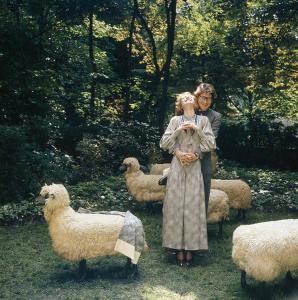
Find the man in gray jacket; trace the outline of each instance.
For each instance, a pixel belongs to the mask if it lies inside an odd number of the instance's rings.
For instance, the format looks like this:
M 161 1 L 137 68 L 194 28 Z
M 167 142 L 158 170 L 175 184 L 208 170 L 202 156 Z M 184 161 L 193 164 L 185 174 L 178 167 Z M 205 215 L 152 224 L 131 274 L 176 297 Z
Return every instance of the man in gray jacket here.
M 213 85 L 206 83 L 201 83 L 197 88 L 193 95 L 195 95 L 198 107 L 198 111 L 195 112 L 199 115 L 207 116 L 211 125 L 214 136 L 217 138 L 219 132 L 221 121 L 221 114 L 210 108 L 212 104 L 212 102 L 216 97 L 216 93 Z M 201 161 L 201 168 L 204 182 L 205 202 L 206 210 L 207 212 L 210 193 L 212 172 L 211 155 L 217 155 L 214 153 L 208 152 L 206 153 L 199 153 Z
M 194 93 L 196 100 L 198 108 L 195 114 L 207 116 L 211 125 L 214 136 L 217 138 L 220 127 L 221 121 L 221 114 L 214 110 L 210 109 L 212 102 L 216 97 L 216 93 L 213 85 L 206 83 L 201 83 L 197 88 Z M 188 164 L 197 159 L 201 159 L 201 167 L 203 178 L 204 183 L 205 201 L 206 212 L 207 212 L 210 193 L 212 172 L 211 155 L 216 155 L 215 153 L 207 152 L 208 153 L 197 152 L 193 157 L 188 159 L 187 162 Z M 181 160 L 183 153 L 179 149 L 179 145 L 175 146 L 174 154 Z M 159 182 L 162 186 L 166 184 L 167 177 L 162 177 Z

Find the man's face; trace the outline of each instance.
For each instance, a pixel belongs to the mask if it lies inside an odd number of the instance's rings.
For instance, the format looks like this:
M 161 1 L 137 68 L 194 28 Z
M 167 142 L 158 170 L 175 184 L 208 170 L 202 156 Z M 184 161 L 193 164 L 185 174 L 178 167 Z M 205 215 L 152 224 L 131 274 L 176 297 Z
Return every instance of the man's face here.
M 211 106 L 212 102 L 212 96 L 208 93 L 202 93 L 198 98 L 198 106 L 201 111 L 205 111 Z

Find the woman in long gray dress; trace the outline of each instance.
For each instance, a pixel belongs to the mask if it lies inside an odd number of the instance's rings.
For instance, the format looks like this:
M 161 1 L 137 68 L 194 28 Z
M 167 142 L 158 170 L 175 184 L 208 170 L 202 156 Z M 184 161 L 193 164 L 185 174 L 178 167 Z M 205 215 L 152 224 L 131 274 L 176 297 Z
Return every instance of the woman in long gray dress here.
M 172 153 L 175 146 L 178 144 L 183 154 L 178 157 L 174 156 L 172 160 L 166 189 L 166 193 L 163 205 L 163 217 L 162 246 L 168 248 L 176 250 L 176 258 L 179 265 L 189 264 L 192 258 L 192 251 L 208 249 L 206 216 L 203 179 L 201 171 L 201 164 L 197 153 L 210 151 L 216 148 L 214 136 L 208 118 L 204 116 L 199 116 L 195 114 L 195 103 L 193 95 L 187 92 L 178 95 L 176 103 L 176 115 L 171 120 L 160 142 L 161 148 Z

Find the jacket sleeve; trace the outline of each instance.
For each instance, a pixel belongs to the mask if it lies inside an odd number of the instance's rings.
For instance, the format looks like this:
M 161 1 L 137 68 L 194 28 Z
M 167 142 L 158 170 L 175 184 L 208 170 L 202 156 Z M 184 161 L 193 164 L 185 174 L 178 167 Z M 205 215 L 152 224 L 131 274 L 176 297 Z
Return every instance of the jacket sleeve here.
M 201 140 L 200 145 L 200 150 L 203 152 L 209 152 L 216 149 L 216 146 L 215 137 L 212 130 L 211 125 L 207 117 L 202 117 L 202 119 L 200 123 L 201 125 L 197 131 L 199 135 Z
M 179 133 L 176 130 L 178 126 L 178 121 L 176 117 L 173 117 L 170 121 L 165 132 L 162 137 L 160 141 L 160 147 L 164 150 L 168 150 L 168 152 L 172 154 L 177 146 L 176 139 Z
M 218 136 L 218 135 L 221 123 L 221 114 L 219 113 L 217 113 L 214 119 L 211 124 L 212 130 L 215 137 L 216 139 Z

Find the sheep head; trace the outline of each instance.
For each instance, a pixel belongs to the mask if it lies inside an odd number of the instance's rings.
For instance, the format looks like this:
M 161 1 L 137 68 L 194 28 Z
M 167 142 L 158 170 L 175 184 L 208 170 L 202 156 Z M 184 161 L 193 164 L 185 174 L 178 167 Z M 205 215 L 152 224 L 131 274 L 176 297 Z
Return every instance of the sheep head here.
M 128 157 L 123 160 L 122 167 L 123 170 L 126 170 L 126 173 L 131 173 L 138 172 L 140 169 L 140 165 L 137 159 L 133 157 Z
M 47 185 L 43 186 L 40 193 L 40 197 L 42 197 L 45 201 L 45 206 L 47 210 L 54 211 L 55 209 L 69 206 L 70 202 L 69 194 L 68 193 L 65 187 L 61 184 L 53 184 L 51 185 Z

